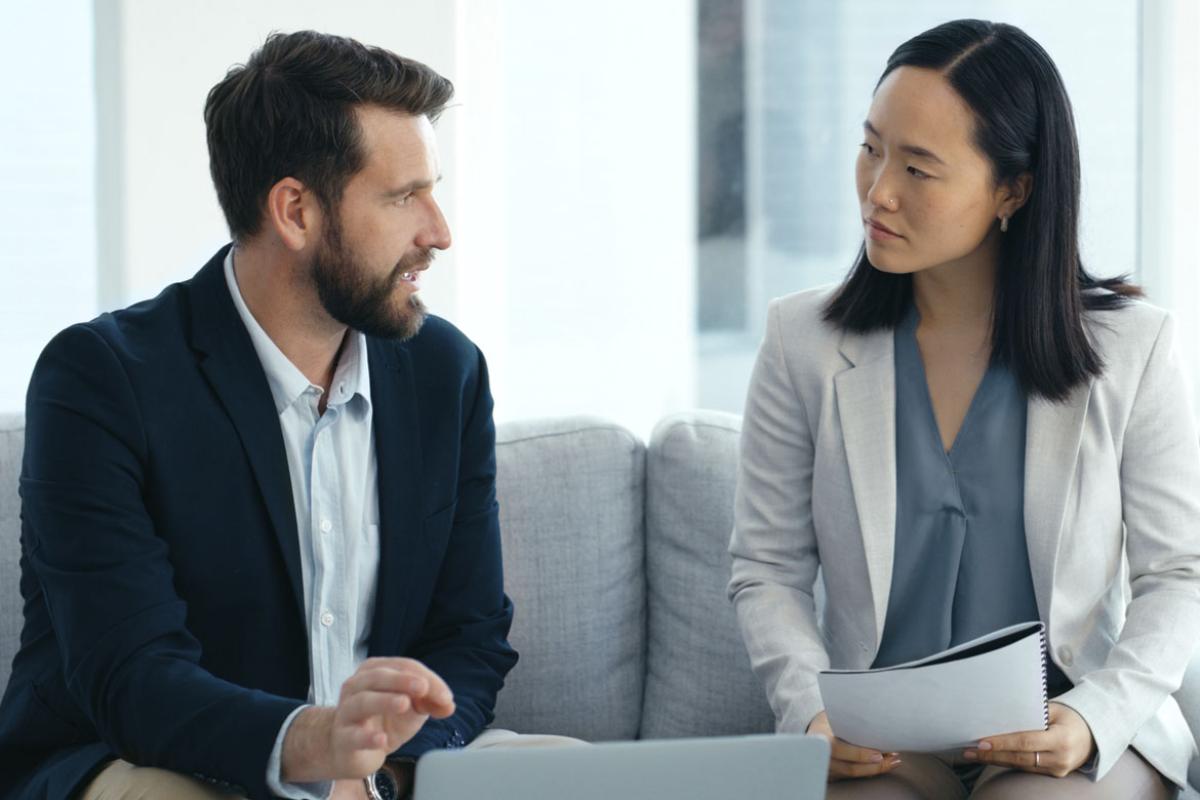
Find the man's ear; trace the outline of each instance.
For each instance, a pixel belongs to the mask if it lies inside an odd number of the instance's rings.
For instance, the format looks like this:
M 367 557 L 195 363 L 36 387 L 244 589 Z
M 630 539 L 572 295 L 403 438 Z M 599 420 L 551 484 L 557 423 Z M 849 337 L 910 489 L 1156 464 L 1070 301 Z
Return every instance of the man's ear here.
M 266 202 L 266 222 L 287 249 L 300 251 L 316 241 L 319 234 L 320 210 L 313 194 L 297 179 L 285 176 L 270 188 Z
M 1032 192 L 1033 180 L 1031 173 L 1024 173 L 1001 187 L 1001 203 L 998 216 L 1003 217 L 1011 217 L 1022 207 L 1027 203 Z

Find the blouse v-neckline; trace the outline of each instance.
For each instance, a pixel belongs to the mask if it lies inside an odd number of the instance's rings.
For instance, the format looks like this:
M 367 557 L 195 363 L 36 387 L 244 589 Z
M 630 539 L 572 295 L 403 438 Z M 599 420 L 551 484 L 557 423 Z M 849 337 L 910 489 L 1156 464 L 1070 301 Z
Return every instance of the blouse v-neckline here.
M 953 462 L 956 456 L 961 450 L 960 443 L 969 438 L 969 431 L 975 418 L 979 413 L 978 408 L 994 380 L 995 364 L 990 360 L 981 379 L 974 390 L 966 412 L 961 421 L 949 448 L 945 447 L 941 429 L 938 423 L 932 399 L 926 368 L 916 333 L 921 318 L 914 304 L 903 322 L 903 331 L 914 354 L 921 385 L 925 417 L 936 447 L 948 461 Z

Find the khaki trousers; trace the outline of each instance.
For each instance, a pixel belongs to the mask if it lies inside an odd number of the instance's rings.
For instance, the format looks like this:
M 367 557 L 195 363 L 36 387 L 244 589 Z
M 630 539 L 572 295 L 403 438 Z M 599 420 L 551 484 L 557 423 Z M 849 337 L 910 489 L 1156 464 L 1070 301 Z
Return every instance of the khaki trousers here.
M 196 779 L 167 770 L 135 766 L 119 759 L 105 767 L 80 796 L 80 800 L 239 800 L 234 795 L 226 794 Z M 487 729 L 469 745 L 468 749 L 511 747 L 546 747 L 583 744 L 581 740 L 555 735 L 523 735 L 500 729 Z
M 940 755 L 903 753 L 901 765 L 887 775 L 866 779 L 841 781 L 830 785 L 826 796 L 828 800 L 988 800 L 1130 800 L 1170 800 L 1177 796 L 1177 787 L 1165 779 L 1132 749 L 1126 751 L 1103 779 L 1096 782 L 1078 772 L 1059 778 L 992 766 L 984 768 L 969 790 L 956 774 L 954 766 L 962 767 L 973 763 Z

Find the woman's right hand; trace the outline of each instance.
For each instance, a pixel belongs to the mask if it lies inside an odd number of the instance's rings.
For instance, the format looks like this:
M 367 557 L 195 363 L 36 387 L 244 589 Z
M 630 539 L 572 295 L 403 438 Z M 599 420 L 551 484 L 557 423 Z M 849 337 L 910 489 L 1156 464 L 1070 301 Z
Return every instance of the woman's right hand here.
M 831 757 L 828 778 L 829 783 L 851 778 L 872 777 L 890 772 L 902 763 L 898 753 L 883 753 L 877 750 L 854 746 L 838 738 L 834 735 L 825 712 L 821 711 L 812 721 L 806 732 L 812 735 L 824 736 L 831 744 Z

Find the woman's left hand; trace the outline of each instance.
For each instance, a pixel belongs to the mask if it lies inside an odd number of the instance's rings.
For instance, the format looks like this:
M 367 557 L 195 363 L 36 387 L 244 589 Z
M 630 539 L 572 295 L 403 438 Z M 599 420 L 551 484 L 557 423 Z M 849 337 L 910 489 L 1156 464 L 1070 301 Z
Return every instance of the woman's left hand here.
M 1079 714 L 1067 706 L 1051 702 L 1049 706 L 1049 728 L 1044 731 L 1034 731 L 989 737 L 980 741 L 978 747 L 964 750 L 965 758 L 983 763 L 1011 767 L 1031 772 L 1063 778 L 1089 761 L 1095 749 L 1094 740 L 1087 724 Z

